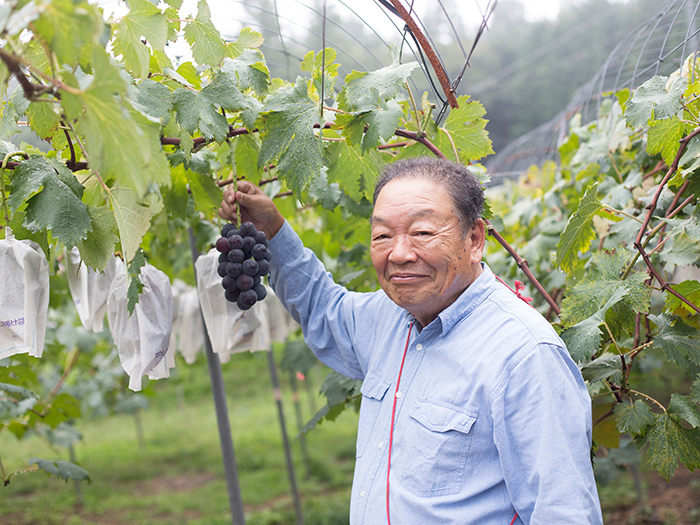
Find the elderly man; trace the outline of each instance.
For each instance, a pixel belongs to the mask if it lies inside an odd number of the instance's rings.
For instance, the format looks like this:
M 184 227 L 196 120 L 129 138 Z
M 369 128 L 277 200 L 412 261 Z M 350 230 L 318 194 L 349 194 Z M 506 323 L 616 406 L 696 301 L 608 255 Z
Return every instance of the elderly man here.
M 602 518 L 590 459 L 591 425 L 590 399 L 580 373 L 559 337 L 539 313 L 498 282 L 481 259 L 485 241 L 485 227 L 481 216 L 484 198 L 480 185 L 464 166 L 432 158 L 417 158 L 390 164 L 376 186 L 372 216 L 370 255 L 382 290 L 370 293 L 353 293 L 335 283 L 314 254 L 307 249 L 263 191 L 245 181 L 226 193 L 219 215 L 232 220 L 239 205 L 242 219 L 251 221 L 268 235 L 272 256 L 270 278 L 274 290 L 295 319 L 301 324 L 308 345 L 323 362 L 344 375 L 363 380 L 350 518 L 351 524 L 457 524 L 488 525 L 538 524 L 545 525 L 602 524 Z

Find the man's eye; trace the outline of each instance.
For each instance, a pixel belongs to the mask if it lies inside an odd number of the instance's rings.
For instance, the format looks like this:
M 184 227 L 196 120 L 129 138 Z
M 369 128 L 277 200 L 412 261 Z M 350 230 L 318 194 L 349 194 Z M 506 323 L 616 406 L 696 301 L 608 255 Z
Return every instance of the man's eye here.
M 372 239 L 373 241 L 384 240 L 389 238 L 387 234 L 378 234 L 372 237 Z
M 415 235 L 420 236 L 428 236 L 432 235 L 432 232 L 428 231 L 417 231 L 415 234 Z

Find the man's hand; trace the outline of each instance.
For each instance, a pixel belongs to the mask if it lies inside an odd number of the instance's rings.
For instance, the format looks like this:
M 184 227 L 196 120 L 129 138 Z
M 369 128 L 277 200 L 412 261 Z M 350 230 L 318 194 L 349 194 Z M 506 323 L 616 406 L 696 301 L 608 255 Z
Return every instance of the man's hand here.
M 261 189 L 247 181 L 238 181 L 236 192 L 231 186 L 224 191 L 224 199 L 218 212 L 220 217 L 233 223 L 237 223 L 236 209 L 240 207 L 241 222 L 251 221 L 258 230 L 264 231 L 268 239 L 272 239 L 286 221 L 273 202 Z

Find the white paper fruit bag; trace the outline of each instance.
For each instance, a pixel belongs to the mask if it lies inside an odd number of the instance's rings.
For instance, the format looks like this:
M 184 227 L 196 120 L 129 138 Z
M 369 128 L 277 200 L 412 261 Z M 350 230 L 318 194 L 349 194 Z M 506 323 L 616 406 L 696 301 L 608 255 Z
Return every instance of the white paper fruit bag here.
M 16 240 L 10 230 L 6 227 L 4 240 L 0 240 L 0 358 L 5 358 L 16 354 L 27 353 L 34 357 L 42 357 L 47 320 L 49 297 L 49 268 L 45 255 L 37 243 L 27 240 Z
M 144 286 L 131 316 L 127 307 L 127 295 L 128 279 L 125 269 L 114 278 L 109 292 L 107 315 L 110 329 L 118 351 L 122 367 L 130 377 L 129 388 L 134 391 L 140 391 L 143 377 L 147 374 L 151 380 L 169 376 L 169 369 L 173 363 L 172 357 L 164 360 L 168 351 L 173 319 L 173 301 L 170 282 L 166 274 L 147 263 L 141 270 L 139 278 Z
M 74 247 L 71 251 L 67 252 L 65 260 L 69 289 L 83 326 L 88 330 L 98 333 L 104 330 L 104 318 L 107 308 L 107 300 L 112 281 L 117 273 L 117 267 L 125 264 L 117 257 L 113 255 L 104 271 L 99 272 L 82 263 L 78 249 Z
M 173 329 L 171 334 L 169 354 L 179 351 L 187 364 L 193 364 L 196 360 L 198 354 L 204 347 L 204 328 L 196 288 L 191 286 L 176 278 L 172 285 L 172 290 L 174 303 L 173 324 Z

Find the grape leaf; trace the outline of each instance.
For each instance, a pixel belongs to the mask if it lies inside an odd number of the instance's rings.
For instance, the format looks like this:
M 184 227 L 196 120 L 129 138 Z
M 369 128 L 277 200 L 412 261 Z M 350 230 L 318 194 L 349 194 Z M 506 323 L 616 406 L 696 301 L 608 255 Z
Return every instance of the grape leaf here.
M 237 83 L 241 90 L 251 89 L 259 95 L 266 95 L 270 84 L 270 75 L 263 55 L 259 50 L 245 49 L 236 59 L 225 58 L 222 65 L 221 70 L 236 79 Z
M 622 280 L 622 274 L 630 257 L 630 253 L 626 249 L 613 253 L 597 252 L 592 256 L 586 276 L 575 286 L 570 290 L 567 296 L 562 302 L 561 317 L 562 323 L 566 326 L 572 325 L 596 313 L 606 303 L 621 290 L 625 292 L 620 298 L 624 297 L 624 301 L 615 302 L 615 311 L 621 323 L 632 323 L 635 315 L 648 309 L 650 302 L 650 288 L 645 285 L 646 274 L 641 272 L 631 272 L 626 280 Z
M 375 182 L 382 168 L 383 160 L 380 153 L 376 150 L 371 150 L 364 155 L 357 146 L 351 146 L 347 141 L 332 141 L 325 152 L 328 159 L 327 178 L 329 182 L 338 182 L 342 190 L 352 199 L 358 203 L 364 197 L 371 200 Z
M 688 125 L 677 118 L 668 118 L 661 120 L 655 120 L 651 122 L 647 136 L 647 151 L 650 155 L 661 154 L 666 164 L 670 166 L 673 162 L 680 148 L 680 141 L 687 131 Z
M 70 170 L 57 161 L 53 167 L 43 156 L 35 155 L 19 164 L 11 180 L 11 192 L 8 203 L 13 212 L 26 201 L 25 219 L 24 224 L 31 231 L 50 230 L 54 236 L 69 249 L 87 237 L 87 233 L 91 228 L 91 221 L 85 204 L 81 201 L 82 187 Z
M 690 396 L 684 396 L 677 393 L 673 393 L 667 409 L 667 414 L 679 423 L 687 422 L 691 427 L 696 428 L 700 425 L 700 413 L 698 410 L 698 406 L 691 400 Z
M 700 304 L 700 282 L 693 280 L 687 280 L 673 286 L 673 289 L 685 297 L 694 304 Z M 682 301 L 673 294 L 669 293 L 665 295 L 665 307 L 673 314 L 683 317 L 687 317 L 695 314 L 695 310 L 691 308 L 688 304 Z
M 216 75 L 208 85 L 198 92 L 183 88 L 174 91 L 174 109 L 176 110 L 178 121 L 192 135 L 198 127 L 203 136 L 209 140 L 213 139 L 222 143 L 226 138 L 229 131 L 229 125 L 225 117 L 218 111 L 219 106 L 226 110 L 237 111 L 247 108 L 247 100 L 236 86 L 235 79 L 231 74 L 223 72 Z
M 77 122 L 77 129 L 85 138 L 85 144 L 89 159 L 90 168 L 98 172 L 103 179 L 114 176 L 124 185 L 132 188 L 142 196 L 151 181 L 165 184 L 169 183 L 169 172 L 166 159 L 160 144 L 160 126 L 148 120 L 133 110 L 129 111 L 113 93 L 124 93 L 126 86 L 118 71 L 109 62 L 109 58 L 103 50 L 96 50 L 93 54 L 94 77 L 81 98 L 85 108 L 85 117 Z
M 206 0 L 199 0 L 197 14 L 195 18 L 187 23 L 184 30 L 185 39 L 191 46 L 194 59 L 197 63 L 204 65 L 205 64 L 213 66 L 219 65 L 224 58 L 226 53 L 226 46 L 219 32 L 211 21 L 211 14 Z
M 234 141 L 235 147 L 235 164 L 237 177 L 243 177 L 252 182 L 257 183 L 261 177 L 261 173 L 258 167 L 258 157 L 260 148 L 259 144 L 254 136 L 249 134 L 238 135 Z
M 24 97 L 24 93 L 21 86 L 17 86 L 9 100 L 4 105 L 2 109 L 2 116 L 0 119 L 0 140 L 5 139 L 21 131 L 16 121 L 27 111 L 30 102 Z
M 622 363 L 619 355 L 605 354 L 586 364 L 580 367 L 583 378 L 590 383 L 594 383 L 608 378 L 611 382 L 619 382 L 621 378 L 622 368 Z
M 78 243 L 78 247 L 82 261 L 88 266 L 100 271 L 105 269 L 114 251 L 116 245 L 119 240 L 117 235 L 118 227 L 113 213 L 107 206 L 99 207 L 87 206 L 87 210 L 90 217 L 92 228 L 85 239 Z
M 492 144 L 485 127 L 488 121 L 482 118 L 486 113 L 482 103 L 475 101 L 470 101 L 468 96 L 463 96 L 458 98 L 459 107 L 451 110 L 435 141 L 438 148 L 447 156 L 453 160 L 464 163 L 475 161 L 493 153 Z M 454 150 L 457 150 L 458 158 L 454 158 Z
M 141 269 L 145 266 L 146 262 L 145 255 L 142 248 L 139 248 L 136 252 L 127 269 L 128 284 L 127 289 L 127 309 L 130 315 L 132 314 L 138 301 L 138 297 L 143 289 L 143 284 L 140 278 Z
M 296 340 L 289 340 L 285 343 L 280 366 L 283 371 L 292 372 L 300 372 L 307 375 L 311 369 L 318 364 L 318 360 L 302 339 Z
M 130 264 L 144 236 L 150 225 L 151 218 L 159 211 L 163 203 L 150 201 L 141 201 L 136 193 L 129 188 L 118 188 L 111 189 L 108 193 L 110 204 L 114 213 L 119 232 L 122 251 L 126 262 Z
M 123 62 L 128 70 L 136 77 L 145 79 L 149 74 L 150 54 L 150 49 L 140 38 L 145 38 L 152 48 L 162 51 L 165 47 L 167 36 L 167 17 L 156 6 L 146 0 L 129 0 L 129 11 L 115 26 L 115 34 L 113 42 L 115 55 L 123 54 Z
M 264 42 L 264 39 L 261 33 L 255 31 L 248 27 L 243 27 L 238 37 L 235 42 L 228 42 L 226 45 L 226 53 L 229 58 L 235 58 L 241 55 L 245 49 L 256 48 L 261 47 Z
M 580 201 L 577 210 L 570 217 L 561 235 L 557 248 L 555 263 L 558 267 L 567 272 L 571 272 L 579 263 L 579 252 L 589 252 L 591 241 L 597 237 L 592 226 L 593 217 L 601 213 L 605 205 L 597 199 L 598 183 L 596 182 L 588 187 Z
M 688 469 L 694 469 L 700 467 L 700 429 L 686 429 L 673 419 L 667 412 L 660 415 L 656 415 L 654 423 L 650 430 L 642 437 L 637 440 L 637 447 L 648 445 L 647 454 L 647 459 L 650 465 L 656 470 L 668 481 L 677 467 L 679 459 Z
M 683 266 L 696 263 L 700 257 L 700 207 L 696 207 L 692 215 L 685 219 L 667 219 L 667 224 L 671 228 L 667 235 L 673 237 L 673 242 L 665 245 L 659 257 L 668 265 L 674 265 Z
M 45 42 L 50 50 L 56 55 L 57 63 L 62 64 L 76 64 L 80 57 L 81 50 L 96 42 L 104 27 L 104 21 L 99 9 L 85 0 L 54 0 L 42 5 L 40 17 L 33 23 L 32 31 Z
M 641 401 L 637 401 L 632 404 L 618 403 L 615 407 L 614 411 L 617 427 L 620 433 L 628 432 L 634 435 L 644 434 L 648 428 L 654 423 L 654 415 L 648 405 Z
M 599 327 L 604 321 L 607 311 L 624 298 L 628 291 L 623 287 L 616 287 L 608 298 L 604 305 L 596 312 L 572 326 L 564 330 L 560 335 L 575 362 L 580 363 L 587 361 L 598 351 L 603 333 Z
M 27 118 L 31 128 L 39 137 L 43 139 L 53 134 L 60 124 L 60 116 L 56 113 L 54 104 L 46 102 L 34 102 L 29 105 L 27 112 Z
M 298 77 L 294 86 L 281 88 L 276 92 L 268 97 L 261 117 L 264 123 L 260 137 L 262 142 L 258 162 L 259 170 L 266 166 L 275 159 L 278 159 L 277 168 L 280 178 L 286 181 L 297 197 L 313 177 L 318 175 L 322 166 L 322 147 L 320 138 L 314 133 L 314 126 L 319 124 L 318 108 L 308 97 L 308 80 Z
M 143 115 L 155 119 L 164 126 L 168 124 L 173 103 L 172 96 L 172 92 L 166 86 L 151 79 L 145 79 L 136 85 L 134 95 L 131 99 L 131 105 Z
M 305 56 L 300 66 L 301 70 L 311 73 L 312 77 L 312 83 L 315 94 L 315 100 L 319 99 L 323 90 L 325 99 L 333 91 L 338 75 L 339 64 L 334 63 L 337 56 L 336 51 L 331 48 L 326 48 L 316 54 L 310 50 Z
M 173 168 L 171 171 L 171 184 L 169 188 L 162 188 L 161 192 L 163 196 L 164 206 L 170 215 L 185 221 L 187 214 L 188 201 L 189 197 L 187 187 L 188 183 L 184 168 L 182 169 Z
M 215 215 L 223 199 L 223 192 L 212 177 L 189 169 L 185 171 L 195 205 L 195 209 L 203 213 L 205 217 L 209 218 Z
M 55 461 L 47 460 L 35 457 L 29 460 L 29 464 L 36 464 L 38 468 L 50 475 L 54 475 L 63 479 L 67 482 L 69 479 L 73 479 L 81 481 L 85 480 L 90 481 L 89 473 L 81 467 L 71 462 L 59 460 Z
M 671 317 L 663 314 L 658 316 L 650 315 L 649 318 L 657 327 L 659 331 L 653 341 L 652 347 L 662 350 L 668 360 L 687 372 L 690 373 L 694 366 L 700 366 L 700 339 L 697 330 L 683 322 L 679 317 Z
M 652 117 L 657 120 L 668 118 L 676 115 L 682 108 L 680 101 L 688 82 L 684 79 L 680 79 L 672 85 L 670 91 L 666 90 L 668 77 L 656 75 L 634 90 L 633 96 L 625 103 L 625 117 L 629 126 L 633 128 L 646 125 Z

